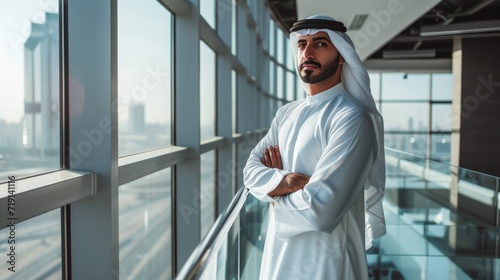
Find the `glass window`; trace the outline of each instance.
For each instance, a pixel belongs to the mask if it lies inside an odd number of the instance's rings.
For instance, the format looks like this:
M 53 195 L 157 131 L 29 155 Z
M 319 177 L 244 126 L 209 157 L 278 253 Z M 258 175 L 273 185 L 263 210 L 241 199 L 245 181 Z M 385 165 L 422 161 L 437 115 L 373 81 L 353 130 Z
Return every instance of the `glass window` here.
M 432 135 L 431 136 L 431 152 L 430 156 L 433 160 L 437 160 L 445 162 L 449 162 L 450 160 L 451 146 L 451 134 L 434 134 Z
M 430 96 L 429 92 L 430 86 L 430 74 L 417 74 L 395 73 L 382 73 L 382 98 L 385 100 L 428 100 Z
M 270 77 L 269 82 L 269 93 L 272 95 L 276 95 L 275 88 L 275 64 L 273 60 L 269 60 L 269 73 Z
M 231 83 L 232 89 L 232 117 L 233 133 L 236 133 L 237 131 L 237 97 L 238 99 L 237 92 L 237 72 L 234 70 L 232 70 L 232 85 Z
M 295 75 L 297 76 L 296 80 L 297 86 L 296 84 L 297 96 L 297 100 L 304 98 L 306 95 L 306 93 L 302 85 L 302 81 L 300 77 L 296 74 Z
M 437 74 L 432 74 L 432 100 L 452 100 L 453 90 L 453 75 L 450 73 L 439 73 Z
M 215 103 L 216 95 L 215 91 L 216 67 L 216 53 L 204 42 L 200 40 L 200 122 L 201 130 L 200 128 L 201 139 L 204 139 L 212 137 L 216 135 L 216 107 Z
M 294 55 L 290 46 L 289 38 L 286 38 L 286 42 L 287 42 L 285 50 L 286 50 L 287 58 L 287 68 L 292 71 L 295 71 L 295 62 Z
M 371 93 L 375 101 L 381 100 L 380 99 L 380 73 L 369 72 L 370 84 Z
M 61 242 L 61 211 L 57 209 L 20 223 L 16 223 L 14 227 L 8 227 L 0 230 L 0 236 L 2 240 L 0 252 L 1 252 L 0 271 L 0 279 L 62 279 Z M 9 219 L 2 221 L 9 223 Z M 7 209 L 1 209 L 1 211 L 7 211 Z
M 382 114 L 384 118 L 384 124 L 385 130 L 394 131 L 428 131 L 429 109 L 429 105 L 426 103 L 382 103 Z
M 199 5 L 200 13 L 207 23 L 214 29 L 216 28 L 216 18 L 215 1 L 217 0 L 201 0 L 203 1 L 199 1 Z M 229 1 L 227 0 L 223 0 L 220 2 Z
M 273 57 L 275 54 L 275 25 L 273 20 L 271 18 L 269 21 L 269 52 L 271 57 Z
M 296 75 L 294 73 L 287 71 L 286 70 L 287 76 L 287 88 L 286 97 L 288 101 L 292 101 L 295 100 L 295 89 L 294 91 L 295 79 Z
M 2 181 L 10 175 L 14 175 L 19 178 L 61 168 L 60 146 L 59 61 L 59 19 L 57 2 L 53 3 L 48 1 L 25 1 L 20 5 L 4 1 L 0 5 L 0 10 L 4 11 L 0 21 L 0 35 L 2 39 L 0 46 L 0 108 L 0 174 L 3 174 Z
M 231 35 L 232 41 L 231 46 L 232 54 L 235 55 L 237 54 L 237 30 L 238 26 L 237 21 L 237 6 L 235 2 L 235 0 L 231 0 L 232 6 L 232 27 L 231 31 L 232 33 L 232 37 Z M 222 0 L 218 0 L 220 1 Z M 228 1 L 230 0 L 226 0 Z
M 158 1 L 150 0 L 143 1 L 131 0 L 119 0 L 118 5 L 118 100 L 117 109 L 119 124 L 119 155 L 130 154 L 167 146 L 171 145 L 171 81 L 172 65 L 171 56 L 172 36 L 171 27 L 172 17 L 169 11 L 162 6 Z
M 171 169 L 167 168 L 132 182 L 119 186 L 119 242 L 120 276 L 127 279 L 170 279 L 172 274 L 172 259 L 171 196 Z
M 427 152 L 427 134 L 410 134 L 412 133 L 404 134 L 397 134 L 385 133 L 384 138 L 385 138 L 384 143 L 386 147 L 425 157 Z
M 452 129 L 453 118 L 452 109 L 452 104 L 432 104 L 432 130 L 435 131 L 451 131 Z
M 283 44 L 284 36 L 283 31 L 279 28 L 277 28 L 277 37 L 276 41 L 277 47 L 277 61 L 281 64 L 285 63 L 284 62 L 284 51 Z
M 280 98 L 284 98 L 283 81 L 284 83 L 283 78 L 284 74 L 283 69 L 281 66 L 278 66 L 277 69 L 277 80 L 276 78 L 277 86 L 277 97 Z
M 200 159 L 201 187 L 200 202 L 201 208 L 200 212 L 201 232 L 201 239 L 203 239 L 210 229 L 215 221 L 216 217 L 216 171 L 216 158 L 215 160 L 216 151 L 211 151 L 205 153 L 201 155 Z

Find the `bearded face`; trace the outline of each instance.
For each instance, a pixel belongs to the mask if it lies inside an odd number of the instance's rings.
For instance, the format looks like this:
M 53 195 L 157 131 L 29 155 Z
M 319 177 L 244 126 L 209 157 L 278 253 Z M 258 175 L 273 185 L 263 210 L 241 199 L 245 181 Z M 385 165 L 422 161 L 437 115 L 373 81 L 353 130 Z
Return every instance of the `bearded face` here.
M 321 82 L 327 79 L 332 76 L 337 72 L 339 64 L 340 56 L 338 52 L 336 57 L 322 64 L 320 62 L 312 60 L 306 60 L 301 63 L 299 67 L 300 76 L 302 80 L 306 83 L 313 84 Z M 316 66 L 316 69 L 310 69 L 310 65 Z M 319 73 L 313 73 L 317 71 Z

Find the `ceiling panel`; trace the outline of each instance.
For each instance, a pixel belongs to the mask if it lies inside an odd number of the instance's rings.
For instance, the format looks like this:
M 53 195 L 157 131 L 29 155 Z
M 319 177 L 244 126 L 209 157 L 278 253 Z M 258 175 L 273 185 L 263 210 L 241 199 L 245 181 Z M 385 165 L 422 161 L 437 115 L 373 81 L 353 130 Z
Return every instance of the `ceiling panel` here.
M 388 42 L 415 21 L 439 3 L 442 0 L 356 0 L 352 1 L 342 0 L 297 0 L 297 17 L 301 19 L 317 14 L 325 14 L 343 22 L 348 28 L 355 15 L 362 14 L 368 15 L 360 30 L 348 30 L 347 32 L 353 41 L 362 60 L 366 59 L 373 53 Z

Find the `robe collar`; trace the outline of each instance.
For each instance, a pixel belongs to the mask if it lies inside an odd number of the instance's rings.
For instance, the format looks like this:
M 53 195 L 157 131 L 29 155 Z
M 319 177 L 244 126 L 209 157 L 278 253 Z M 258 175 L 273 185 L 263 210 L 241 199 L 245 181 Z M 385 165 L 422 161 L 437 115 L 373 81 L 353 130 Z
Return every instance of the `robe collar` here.
M 314 95 L 307 95 L 307 104 L 318 104 L 331 99 L 335 96 L 345 91 L 345 89 L 343 83 L 338 83 L 338 84 L 324 91 Z

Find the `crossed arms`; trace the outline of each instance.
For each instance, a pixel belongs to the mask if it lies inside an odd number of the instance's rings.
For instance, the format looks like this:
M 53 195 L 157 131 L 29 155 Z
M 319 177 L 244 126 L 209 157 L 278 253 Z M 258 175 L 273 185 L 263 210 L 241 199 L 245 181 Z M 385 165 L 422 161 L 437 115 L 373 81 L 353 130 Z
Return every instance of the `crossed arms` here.
M 299 173 L 292 172 L 292 173 L 287 174 L 274 190 L 267 194 L 272 197 L 277 196 L 281 196 L 289 194 L 304 188 L 304 187 L 309 181 L 310 176 Z M 278 146 L 274 147 L 270 146 L 264 150 L 264 157 L 261 158 L 261 161 L 266 167 L 271 168 L 283 169 L 282 164 L 280 151 Z

